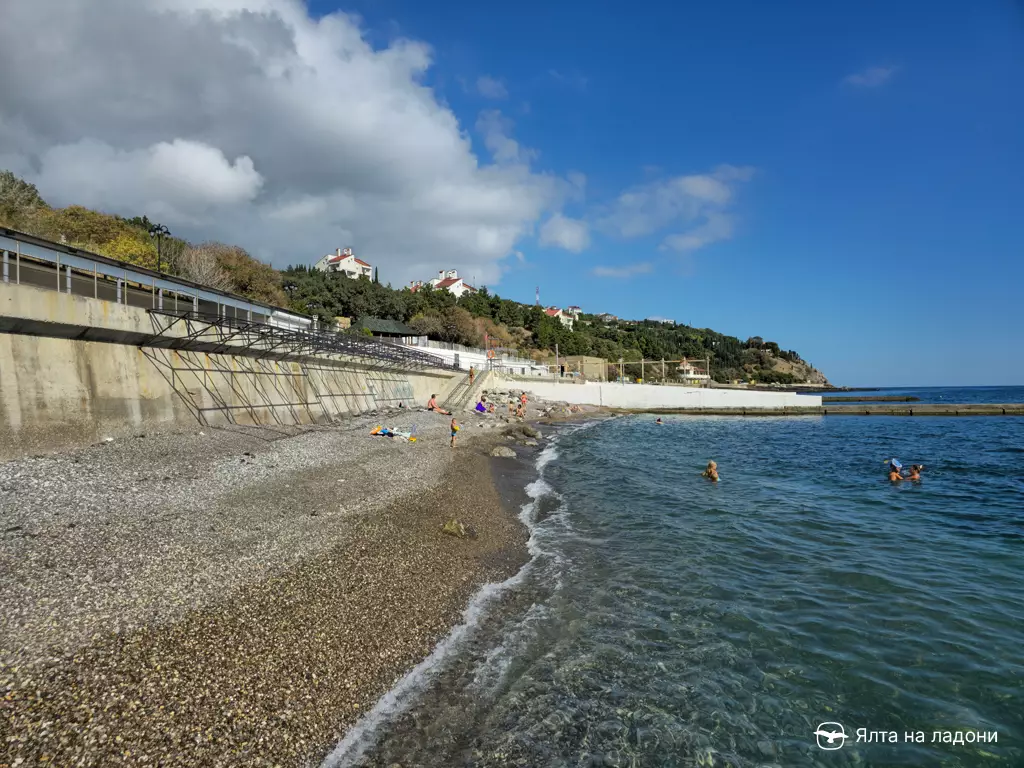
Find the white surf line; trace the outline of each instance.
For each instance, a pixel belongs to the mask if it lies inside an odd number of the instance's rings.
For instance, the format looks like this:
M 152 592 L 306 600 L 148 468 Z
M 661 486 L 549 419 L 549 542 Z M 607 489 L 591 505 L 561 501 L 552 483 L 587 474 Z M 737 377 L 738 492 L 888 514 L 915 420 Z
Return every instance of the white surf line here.
M 353 725 L 331 753 L 321 762 L 321 768 L 345 768 L 354 764 L 375 744 L 378 729 L 391 721 L 413 703 L 417 694 L 423 691 L 434 678 L 449 653 L 456 649 L 469 633 L 479 622 L 488 604 L 496 597 L 521 582 L 535 566 L 542 554 L 535 541 L 535 526 L 532 519 L 538 500 L 552 488 L 542 481 L 540 474 L 545 466 L 559 455 L 554 440 L 538 456 L 535 464 L 539 476 L 526 487 L 531 500 L 523 505 L 519 517 L 531 533 L 527 545 L 531 558 L 518 572 L 503 582 L 485 584 L 473 597 L 463 614 L 462 623 L 455 627 L 434 649 L 429 656 L 416 666 L 376 703 L 374 707 Z

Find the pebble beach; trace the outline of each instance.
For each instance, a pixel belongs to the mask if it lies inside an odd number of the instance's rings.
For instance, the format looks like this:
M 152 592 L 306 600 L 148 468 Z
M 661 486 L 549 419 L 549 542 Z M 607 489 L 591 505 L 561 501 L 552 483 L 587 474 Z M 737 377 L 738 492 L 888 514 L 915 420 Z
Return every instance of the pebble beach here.
M 127 766 L 315 766 L 353 723 L 447 635 L 478 588 L 514 574 L 528 558 L 515 487 L 500 480 L 518 461 L 490 457 L 495 446 L 513 446 L 521 459 L 537 449 L 501 417 L 465 415 L 457 449 L 448 446 L 448 418 L 413 408 L 352 419 L 339 427 L 202 429 L 104 441 L 94 446 L 0 463 L 0 684 L 5 702 L 0 728 L 0 765 Z M 368 435 L 380 423 L 401 431 L 417 426 L 417 442 Z M 472 534 L 464 538 L 446 535 L 441 529 L 454 517 Z M 529 420 L 553 415 L 531 403 Z

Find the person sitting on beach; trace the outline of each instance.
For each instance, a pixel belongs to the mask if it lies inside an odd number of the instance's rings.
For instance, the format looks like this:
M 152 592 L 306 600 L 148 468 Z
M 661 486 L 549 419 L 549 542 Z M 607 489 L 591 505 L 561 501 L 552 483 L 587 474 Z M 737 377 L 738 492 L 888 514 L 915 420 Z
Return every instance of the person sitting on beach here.
M 457 433 L 460 428 L 456 421 L 457 420 L 453 417 L 450 424 L 451 432 L 451 440 L 450 447 L 456 447 L 456 439 Z
M 482 395 L 475 407 L 476 412 L 485 413 L 487 412 L 487 405 L 486 396 Z
M 432 394 L 427 404 L 427 410 L 430 411 L 439 413 L 443 415 L 449 415 L 451 413 L 439 407 L 436 400 L 437 394 Z
M 515 414 L 517 418 L 521 419 L 525 419 L 525 407 L 523 403 L 521 403 L 517 406 Z
M 508 405 L 508 415 L 511 416 L 515 415 L 516 409 L 516 404 L 514 398 L 513 400 L 509 400 Z
M 707 466 L 701 476 L 708 479 L 713 482 L 719 482 L 719 476 L 716 462 L 712 460 L 708 462 Z

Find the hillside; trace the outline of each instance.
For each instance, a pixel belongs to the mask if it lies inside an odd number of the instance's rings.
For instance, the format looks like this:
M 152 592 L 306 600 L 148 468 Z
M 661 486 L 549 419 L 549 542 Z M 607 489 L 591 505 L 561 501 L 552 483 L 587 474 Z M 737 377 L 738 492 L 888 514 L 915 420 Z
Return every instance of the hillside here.
M 355 280 L 298 266 L 279 271 L 255 259 L 239 247 L 218 243 L 195 244 L 166 235 L 159 246 L 162 271 L 270 303 L 314 315 L 329 325 L 338 317 L 381 317 L 405 322 L 422 334 L 438 340 L 482 347 L 485 335 L 502 346 L 538 360 L 548 360 L 557 348 L 561 356 L 587 355 L 625 363 L 626 375 L 641 376 L 640 360 L 710 359 L 712 376 L 717 382 L 739 381 L 773 385 L 810 384 L 829 387 L 827 379 L 796 352 L 755 336 L 745 341 L 707 329 L 652 321 L 602 320 L 596 315 L 582 315 L 571 331 L 538 307 L 509 300 L 483 290 L 458 300 L 448 291 L 396 289 L 365 279 Z M 150 268 L 157 269 L 157 241 L 149 234 L 153 223 L 145 217 L 126 218 L 74 206 L 60 209 L 47 206 L 34 186 L 5 171 L 0 173 L 0 225 Z M 644 372 L 649 380 L 658 378 L 649 365 Z

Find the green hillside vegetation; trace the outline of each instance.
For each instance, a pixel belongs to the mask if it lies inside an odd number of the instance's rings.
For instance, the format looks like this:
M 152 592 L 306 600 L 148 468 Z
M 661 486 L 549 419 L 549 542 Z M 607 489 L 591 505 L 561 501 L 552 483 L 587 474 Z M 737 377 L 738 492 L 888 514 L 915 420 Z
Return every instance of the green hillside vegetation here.
M 536 306 L 505 299 L 485 289 L 457 300 L 452 294 L 425 286 L 416 292 L 380 284 L 376 269 L 373 279 L 351 279 L 298 266 L 279 271 L 259 261 L 237 246 L 218 243 L 192 243 L 166 235 L 161 242 L 161 268 L 168 273 L 258 300 L 313 315 L 329 326 L 338 317 L 374 317 L 398 320 L 435 340 L 482 347 L 485 335 L 499 345 L 538 360 L 549 360 L 557 346 L 560 356 L 598 356 L 614 363 L 624 359 L 626 375 L 640 376 L 640 366 L 627 363 L 645 360 L 711 359 L 712 378 L 720 382 L 739 380 L 762 384 L 827 383 L 824 377 L 791 350 L 782 350 L 777 343 L 753 337 L 745 341 L 705 329 L 648 320 L 603 322 L 594 315 L 582 315 L 571 330 Z M 157 268 L 157 243 L 149 233 L 151 222 L 145 217 L 126 218 L 79 207 L 53 208 L 46 204 L 34 186 L 6 171 L 0 172 L 0 225 L 152 269 Z M 659 368 L 645 370 L 648 379 L 658 379 Z

